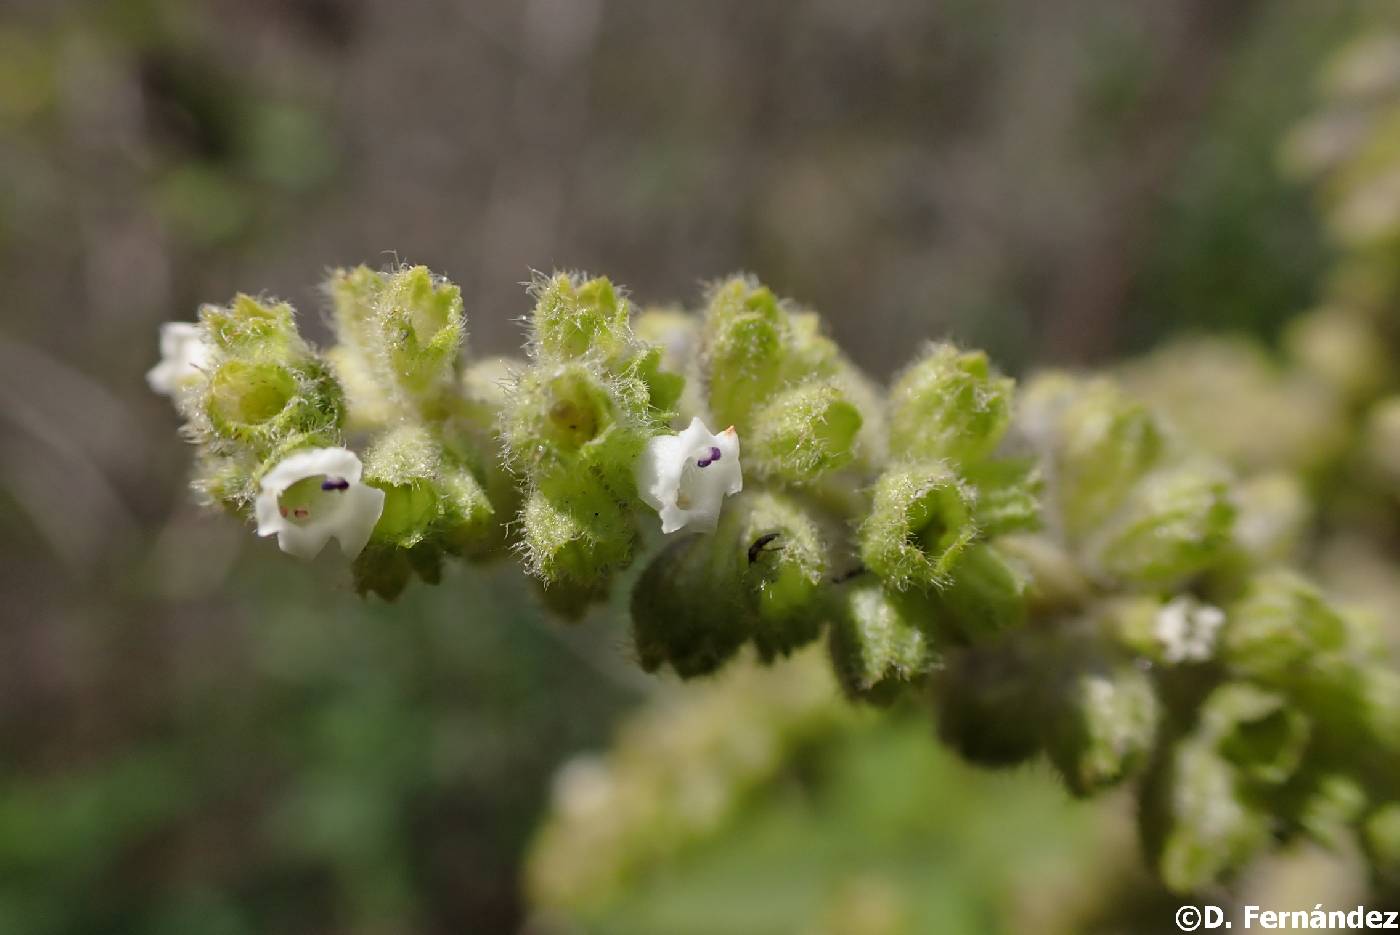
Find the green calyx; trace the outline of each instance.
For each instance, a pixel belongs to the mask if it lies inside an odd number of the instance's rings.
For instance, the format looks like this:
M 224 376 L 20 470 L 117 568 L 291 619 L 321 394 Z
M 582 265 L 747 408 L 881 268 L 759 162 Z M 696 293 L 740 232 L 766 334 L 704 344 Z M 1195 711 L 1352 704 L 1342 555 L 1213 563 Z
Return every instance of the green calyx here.
M 995 373 L 983 352 L 962 352 L 950 344 L 931 345 L 921 358 L 898 376 L 891 388 L 889 412 L 891 454 L 895 457 L 922 461 L 946 459 L 958 463 L 976 462 L 990 455 L 1010 427 L 1013 381 Z
M 822 624 L 823 579 L 827 571 L 827 547 L 816 519 L 794 501 L 769 492 L 756 491 L 734 498 L 713 534 L 683 538 L 664 549 L 644 571 L 633 592 L 631 605 L 634 639 L 641 665 L 649 671 L 668 663 L 682 677 L 703 674 L 721 665 L 746 642 L 752 643 L 761 658 L 769 661 L 817 638 Z

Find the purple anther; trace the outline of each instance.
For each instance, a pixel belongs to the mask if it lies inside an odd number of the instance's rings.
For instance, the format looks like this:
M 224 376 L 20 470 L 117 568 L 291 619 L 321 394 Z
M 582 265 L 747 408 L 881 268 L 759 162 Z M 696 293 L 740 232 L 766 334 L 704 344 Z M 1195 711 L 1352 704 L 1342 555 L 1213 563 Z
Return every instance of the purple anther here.
M 322 481 L 321 488 L 324 491 L 338 490 L 341 491 L 347 490 L 349 486 L 349 481 L 343 478 L 328 479 Z
M 717 447 L 712 446 L 709 450 L 708 456 L 697 460 L 697 467 L 703 468 L 707 467 L 713 462 L 721 459 L 722 451 Z

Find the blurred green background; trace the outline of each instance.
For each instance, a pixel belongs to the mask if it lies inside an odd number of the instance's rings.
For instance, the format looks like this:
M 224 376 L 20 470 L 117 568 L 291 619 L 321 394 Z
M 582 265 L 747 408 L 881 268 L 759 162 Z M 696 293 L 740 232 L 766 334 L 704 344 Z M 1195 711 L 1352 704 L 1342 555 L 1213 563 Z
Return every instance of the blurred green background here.
M 1168 0 L 655 2 L 651 0 L 0 0 L 0 872 L 0 934 L 456 933 L 554 929 L 524 905 L 520 866 L 561 762 L 606 745 L 619 716 L 669 688 L 636 672 L 616 608 L 569 630 L 545 617 L 512 569 L 462 569 L 390 606 L 356 600 L 336 562 L 299 567 L 228 518 L 199 512 L 184 485 L 188 457 L 166 402 L 145 390 L 158 325 L 245 289 L 294 301 L 311 336 L 323 333 L 317 283 L 326 267 L 399 258 L 429 265 L 463 286 L 475 351 L 512 353 L 531 269 L 588 268 L 627 284 L 642 302 L 694 301 L 700 281 L 742 268 L 822 312 L 854 359 L 882 378 L 923 338 L 947 336 L 985 347 L 1015 371 L 1046 363 L 1103 363 L 1186 329 L 1247 330 L 1267 338 L 1315 297 L 1328 256 L 1305 190 L 1281 182 L 1275 159 L 1282 134 L 1310 108 L 1318 65 L 1385 7 L 1360 0 Z M 597 925 L 619 933 L 881 931 L 883 906 L 915 931 L 1048 931 L 1063 867 L 1132 862 L 1112 811 L 1073 805 L 1039 772 L 985 781 L 938 752 L 918 718 L 893 717 L 814 745 L 746 799 L 727 835 L 687 852 Z M 1126 869 L 1112 888 L 1142 914 L 1085 911 L 1103 931 L 1163 928 L 1171 904 Z M 860 763 L 888 762 L 918 780 L 875 815 Z

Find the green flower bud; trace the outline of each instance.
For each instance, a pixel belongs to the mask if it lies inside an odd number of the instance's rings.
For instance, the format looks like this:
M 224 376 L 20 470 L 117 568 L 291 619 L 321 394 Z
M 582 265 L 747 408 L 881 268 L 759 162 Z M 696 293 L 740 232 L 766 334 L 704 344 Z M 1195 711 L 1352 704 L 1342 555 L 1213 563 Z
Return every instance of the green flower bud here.
M 1236 485 L 1233 498 L 1237 511 L 1234 527 L 1234 539 L 1243 556 L 1243 565 L 1247 567 L 1264 567 L 1287 563 L 1295 558 L 1312 519 L 1312 508 L 1303 485 L 1291 474 L 1274 473 L 1258 476 Z
M 754 413 L 752 434 L 743 439 L 745 462 L 758 475 L 796 484 L 807 483 L 847 465 L 853 460 L 856 437 L 862 423 L 860 412 L 830 383 L 813 382 L 781 391 Z
M 724 548 L 728 567 L 737 571 L 725 586 L 735 586 L 747 610 L 756 617 L 751 638 L 763 662 L 788 653 L 818 637 L 822 618 L 817 607 L 821 584 L 828 569 L 827 547 L 815 519 L 792 499 L 768 491 L 753 491 L 740 496 L 723 511 L 716 533 L 709 538 L 716 548 Z
M 711 292 L 704 325 L 704 354 L 710 409 L 719 425 L 734 425 L 742 437 L 747 437 L 751 426 L 749 417 L 753 408 L 765 401 L 783 384 L 787 354 L 788 332 L 786 316 L 769 290 L 743 278 L 734 278 L 719 285 Z
M 441 514 L 438 480 L 442 461 L 441 451 L 429 432 L 420 426 L 405 425 L 383 435 L 372 444 L 365 455 L 365 482 L 385 491 L 384 509 L 371 537 L 371 542 L 403 548 L 409 548 L 431 537 Z
M 257 459 L 245 452 L 229 456 L 209 451 L 202 451 L 197 454 L 191 485 L 199 497 L 208 505 L 218 505 L 236 516 L 242 517 L 244 512 L 253 502 L 257 492 L 253 477 L 259 466 Z
M 788 339 L 786 377 L 793 381 L 803 381 L 814 378 L 834 377 L 845 364 L 838 346 L 823 331 L 823 322 L 819 314 L 809 311 L 796 311 L 788 314 Z
M 632 339 L 629 327 L 630 303 L 606 278 L 587 278 L 578 274 L 557 273 L 548 278 L 537 278 L 530 289 L 537 302 L 531 320 L 531 353 L 538 357 L 563 360 L 581 357 L 591 352 L 604 358 L 616 357 L 629 349 Z
M 645 343 L 660 347 L 663 353 L 662 366 L 666 369 L 679 374 L 687 373 L 696 359 L 701 342 L 700 321 L 697 317 L 680 309 L 649 308 L 636 317 L 633 327 L 635 335 Z
M 1256 341 L 1240 337 L 1213 336 L 1179 339 L 1124 367 L 1122 377 L 1132 397 L 1151 401 L 1154 408 L 1169 417 L 1174 429 L 1179 429 L 1191 445 L 1219 457 L 1244 472 L 1285 468 L 1308 472 L 1333 460 L 1346 439 L 1345 417 L 1333 394 L 1320 392 L 1316 381 L 1295 370 L 1282 370 L 1268 350 Z
M 590 582 L 578 582 L 563 578 L 555 578 L 547 583 L 538 578 L 531 578 L 532 589 L 544 608 L 561 620 L 572 623 L 582 620 L 592 606 L 608 601 L 611 578 Z
M 1289 705 L 1284 698 L 1246 683 L 1227 683 L 1213 691 L 1202 707 L 1199 732 L 1215 744 L 1215 748 L 1244 777 L 1253 782 L 1265 785 L 1278 785 L 1289 779 L 1299 767 L 1309 739 L 1310 727 L 1307 717 Z
M 637 410 L 644 407 L 645 390 L 626 382 L 606 379 L 592 364 L 576 362 L 534 367 L 520 374 L 511 391 L 511 397 L 501 414 L 501 434 L 508 463 L 516 471 L 534 477 L 581 467 L 592 469 L 619 495 L 628 495 L 634 490 L 633 465 L 651 432 L 639 419 Z
M 385 288 L 386 275 L 362 265 L 351 269 L 337 269 L 332 271 L 322 287 L 324 292 L 330 299 L 336 333 L 342 347 L 356 356 L 364 358 L 366 367 L 373 373 L 375 361 L 371 359 L 379 337 L 376 319 L 378 302 Z
M 734 564 L 728 550 L 716 546 L 715 536 L 691 536 L 672 543 L 654 558 L 637 581 L 631 596 L 631 615 L 634 644 L 641 667 L 651 673 L 667 663 L 682 679 L 713 673 L 737 652 L 751 632 L 753 622 L 736 587 Z
M 948 459 L 960 463 L 974 462 L 990 455 L 1009 427 L 1014 380 L 995 374 L 983 352 L 962 352 L 950 344 L 934 344 L 896 379 L 891 389 L 889 414 L 891 455 L 916 460 Z
M 246 359 L 282 359 L 306 354 L 307 349 L 296 328 L 294 309 L 285 302 L 265 303 L 245 294 L 238 294 L 228 307 L 206 305 L 200 308 L 200 318 L 211 343 L 221 355 Z
M 390 544 L 371 541 L 352 563 L 352 574 L 356 593 L 363 597 L 374 594 L 386 601 L 393 602 L 399 597 L 413 577 L 414 569 L 408 558 L 408 551 Z
M 1321 309 L 1300 317 L 1291 322 L 1285 335 L 1285 344 L 1291 356 L 1309 373 L 1346 400 L 1365 400 L 1375 395 L 1390 379 L 1392 368 L 1385 338 L 1365 314 L 1345 309 Z
M 465 319 L 460 289 L 444 279 L 434 276 L 423 266 L 400 270 L 388 277 L 380 301 L 378 324 L 387 355 L 387 361 L 402 388 L 414 396 L 421 396 L 453 380 L 465 335 Z
M 724 662 L 744 641 L 751 641 L 765 662 L 816 639 L 823 619 L 818 609 L 819 588 L 827 566 L 826 549 L 815 521 L 793 501 L 771 493 L 750 491 L 735 498 L 726 508 L 713 535 L 685 537 L 662 552 L 644 572 L 632 595 L 633 634 L 643 667 L 650 671 L 667 662 L 683 677 L 705 674 Z
M 651 389 L 652 403 L 657 410 L 675 410 L 683 422 L 703 414 L 704 405 L 700 393 L 700 371 L 698 358 L 701 341 L 699 317 L 678 310 L 650 309 L 637 316 L 633 328 L 638 339 L 660 350 L 657 372 L 659 379 L 648 376 L 644 365 L 640 374 Z M 675 400 L 667 406 L 668 386 L 675 386 L 677 380 L 681 381 Z
M 474 554 L 495 539 L 495 512 L 478 480 L 468 468 L 444 453 L 433 433 L 419 425 L 405 424 L 377 438 L 365 455 L 365 482 L 384 491 L 383 509 L 366 548 L 353 567 L 357 586 L 361 593 L 373 592 L 390 601 L 400 593 L 413 572 L 432 585 L 440 579 L 442 552 Z
M 877 470 L 883 467 L 888 457 L 889 441 L 885 396 L 883 389 L 851 363 L 843 358 L 838 363 L 835 376 L 831 378 L 844 397 L 852 403 L 861 415 L 861 425 L 856 438 L 855 448 L 856 462 L 859 467 Z
M 334 271 L 326 287 L 332 299 L 338 334 L 345 349 L 341 357 L 355 358 L 355 362 L 341 367 L 370 375 L 382 396 L 401 399 L 432 412 L 455 379 L 465 333 L 465 320 L 460 288 L 422 267 L 405 267 L 388 274 L 361 268 Z
M 1010 459 L 982 462 L 965 468 L 962 473 L 964 479 L 977 490 L 973 513 L 974 522 L 985 536 L 996 536 L 1012 532 L 1037 529 L 1040 525 L 1040 498 L 1044 485 L 1039 465 L 1031 459 Z
M 984 544 L 970 545 L 953 563 L 948 580 L 936 591 L 935 600 L 944 618 L 963 641 L 974 642 L 989 639 L 1023 624 L 1026 617 L 1026 574 L 995 546 Z
M 1029 610 L 1036 615 L 1045 615 L 1080 607 L 1089 599 L 1092 589 L 1078 565 L 1058 542 L 1046 535 L 1012 534 L 997 537 L 997 548 L 1026 576 L 1025 599 Z
M 1229 487 L 1219 473 L 1206 466 L 1188 464 L 1158 471 L 1141 478 L 1121 510 L 1095 536 L 1087 546 L 1090 565 L 1108 577 L 1137 584 L 1162 585 L 1178 582 L 1220 561 L 1229 545 L 1235 510 L 1229 498 Z
M 919 682 L 940 662 L 941 654 L 934 635 L 935 610 L 931 603 L 917 592 L 899 592 L 886 589 L 876 581 L 849 586 L 836 600 L 829 638 L 830 653 L 838 680 L 849 697 L 878 704 L 889 704 L 911 685 Z
M 1318 777 L 1312 782 L 1295 814 L 1297 825 L 1313 839 L 1330 849 L 1340 851 L 1354 843 L 1353 831 L 1368 804 L 1366 792 L 1354 778 L 1340 774 L 1327 774 Z
M 1316 655 L 1343 651 L 1348 641 L 1349 625 L 1345 618 L 1330 606 L 1318 589 L 1297 575 L 1289 572 L 1272 572 L 1258 577 L 1251 582 L 1243 596 L 1227 608 L 1227 620 L 1221 636 L 1220 658 L 1234 672 L 1276 686 L 1294 684 Z
M 1122 504 L 1137 481 L 1163 459 L 1168 445 L 1158 421 L 1144 406 L 1128 399 L 1108 380 L 1084 382 L 1053 375 L 1038 379 L 1026 392 L 1022 415 L 1027 433 L 1052 451 L 1060 509 L 1071 537 L 1077 539 L 1099 527 Z
M 343 400 L 339 385 L 327 367 L 309 354 L 297 359 L 272 360 L 225 358 L 217 366 L 204 389 L 202 408 L 210 429 L 221 438 L 246 446 L 258 454 L 265 454 L 296 435 L 322 435 L 332 439 L 337 435 L 344 416 Z
M 925 588 L 947 585 L 954 565 L 979 532 L 971 520 L 975 493 L 944 465 L 936 464 L 896 467 L 882 475 L 876 483 L 871 511 L 859 530 L 860 553 L 864 565 L 898 590 L 914 586 Z
M 1006 766 L 1020 763 L 1035 755 L 1041 748 L 1040 726 L 1044 713 L 1039 694 L 1038 678 L 1044 662 L 1035 658 L 1035 648 L 1026 641 L 1005 641 L 949 652 L 944 657 L 944 666 L 930 674 L 939 737 L 971 762 L 987 766 Z
M 211 376 L 206 407 L 211 423 L 219 434 L 234 438 L 253 434 L 259 426 L 264 426 L 283 414 L 294 402 L 297 392 L 297 378 L 288 368 L 276 363 L 254 363 L 235 359 L 220 365 Z
M 521 510 L 522 500 L 516 478 L 505 465 L 496 428 L 509 398 L 509 387 L 526 364 L 507 358 L 488 358 L 471 364 L 464 369 L 454 415 L 443 425 L 441 433 L 445 459 L 458 464 L 463 471 L 469 471 L 472 479 L 483 493 L 492 518 L 486 528 L 461 537 L 460 552 L 469 558 L 485 560 L 501 556 L 509 540 L 509 526 Z M 482 516 L 482 506 L 477 504 L 462 513 Z M 476 495 L 472 492 L 468 498 L 475 502 Z
M 1190 738 L 1177 744 L 1161 766 L 1151 774 L 1143 791 L 1142 834 L 1147 854 L 1163 883 L 1174 893 L 1197 892 L 1240 868 L 1270 841 L 1271 823 L 1269 816 L 1241 791 L 1237 770 L 1206 739 Z
M 406 548 L 381 541 L 371 541 L 352 564 L 352 574 L 356 593 L 363 597 L 373 594 L 388 602 L 395 602 L 415 575 L 429 585 L 437 585 L 441 579 L 442 552 L 433 542 L 424 541 Z
M 346 409 L 346 430 L 360 432 L 372 432 L 382 430 L 394 422 L 397 417 L 395 399 L 384 394 L 365 360 L 346 346 L 340 345 L 326 351 L 326 358 L 337 380 L 344 390 Z
M 499 528 L 495 520 L 495 510 L 486 490 L 473 472 L 463 465 L 450 464 L 445 461 L 438 480 L 440 513 L 438 524 L 443 549 L 453 554 L 478 557 L 487 555 L 492 548 L 500 545 Z
M 1364 430 L 1364 452 L 1366 465 L 1381 484 L 1390 484 L 1392 489 L 1400 489 L 1400 396 L 1390 396 L 1376 403 L 1369 412 Z
M 527 499 L 521 515 L 523 554 L 527 570 L 548 585 L 556 581 L 587 585 L 605 581 L 630 562 L 636 533 L 630 518 L 620 507 L 612 494 L 587 472 L 562 472 L 542 479 Z
M 685 389 L 686 381 L 681 374 L 664 369 L 664 353 L 661 347 L 652 347 L 639 354 L 629 363 L 627 373 L 646 386 L 648 415 L 656 424 L 666 424 L 676 415 Z
M 1074 795 L 1087 796 L 1115 784 L 1137 771 L 1147 760 L 1155 739 L 1161 709 L 1151 680 L 1143 671 L 1127 663 L 1075 672 L 1056 689 L 1045 740 L 1048 755 Z

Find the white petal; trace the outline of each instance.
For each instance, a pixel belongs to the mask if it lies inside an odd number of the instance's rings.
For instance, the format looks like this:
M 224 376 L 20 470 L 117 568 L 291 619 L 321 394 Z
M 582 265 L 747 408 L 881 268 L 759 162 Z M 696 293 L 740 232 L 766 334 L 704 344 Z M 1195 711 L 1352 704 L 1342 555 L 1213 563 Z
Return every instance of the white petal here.
M 260 486 L 263 491 L 273 489 L 279 495 L 294 483 L 307 478 L 322 475 L 343 478 L 353 484 L 359 481 L 363 468 L 360 459 L 352 452 L 342 447 L 330 447 L 299 451 L 285 458 L 264 475 Z
M 668 502 L 673 503 L 687 451 L 680 435 L 654 437 L 650 440 L 639 462 L 637 476 L 639 494 L 644 501 L 658 511 L 662 510 Z
M 152 390 L 163 395 L 172 395 L 196 381 L 203 379 L 209 363 L 210 350 L 200 326 L 191 323 L 181 322 L 168 322 L 160 327 L 159 346 L 162 360 L 147 372 L 146 379 Z
M 254 510 L 258 536 L 265 537 L 276 534 L 287 522 L 280 514 L 279 504 L 278 500 L 282 491 L 271 488 L 264 484 L 255 501 Z
M 345 491 L 346 505 L 345 515 L 335 535 L 339 542 L 343 553 L 352 560 L 364 549 L 383 511 L 385 496 L 385 491 L 367 485 L 355 484 Z
M 331 536 L 331 530 L 321 524 L 311 524 L 300 526 L 287 522 L 277 533 L 279 548 L 284 552 L 305 560 L 313 559 L 320 553 Z

